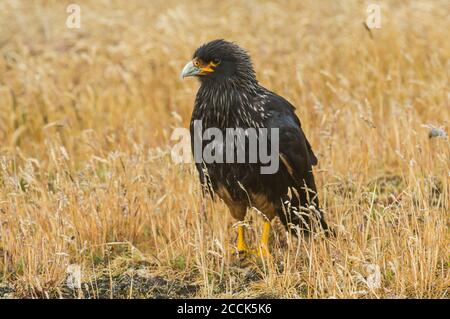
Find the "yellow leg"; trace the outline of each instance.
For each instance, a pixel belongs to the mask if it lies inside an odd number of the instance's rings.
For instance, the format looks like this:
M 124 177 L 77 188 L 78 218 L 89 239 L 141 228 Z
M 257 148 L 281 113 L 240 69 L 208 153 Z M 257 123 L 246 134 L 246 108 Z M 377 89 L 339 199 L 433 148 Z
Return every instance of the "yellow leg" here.
M 270 221 L 265 221 L 263 228 L 263 230 L 260 247 L 259 247 L 258 251 L 258 255 L 261 257 L 268 257 L 270 256 L 269 249 L 269 241 L 270 229 L 271 225 Z
M 237 248 L 238 252 L 244 252 L 244 253 L 248 252 L 248 248 L 245 241 L 245 227 L 242 225 L 238 225 L 238 233 Z

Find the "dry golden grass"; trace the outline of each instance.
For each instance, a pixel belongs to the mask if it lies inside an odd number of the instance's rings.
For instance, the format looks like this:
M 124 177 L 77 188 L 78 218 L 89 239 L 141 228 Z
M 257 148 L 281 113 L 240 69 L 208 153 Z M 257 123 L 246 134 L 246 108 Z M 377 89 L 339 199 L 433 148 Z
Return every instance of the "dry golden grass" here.
M 82 11 L 82 28 L 66 29 L 66 6 L 73 1 L 40 0 L 30 1 L 2 0 L 0 8 L 0 291 L 13 291 L 9 296 L 24 297 L 82 296 L 87 297 L 221 297 L 382 298 L 387 297 L 448 298 L 449 274 L 450 147 L 448 138 L 429 138 L 424 123 L 442 126 L 448 133 L 450 124 L 449 56 L 449 1 L 382 1 L 382 28 L 369 33 L 363 26 L 368 2 L 358 1 L 241 1 L 101 0 L 79 1 Z M 202 201 L 194 165 L 175 165 L 170 161 L 171 133 L 174 127 L 188 127 L 198 82 L 179 79 L 180 70 L 199 44 L 217 37 L 236 41 L 251 52 L 260 83 L 289 99 L 296 106 L 305 131 L 320 159 L 316 172 L 321 201 L 329 221 L 337 231 L 337 238 L 327 239 L 318 234 L 309 240 L 290 239 L 276 222 L 272 240 L 273 261 L 240 266 L 230 252 L 236 238 L 233 220 L 221 202 Z M 82 291 L 70 291 L 66 286 L 67 268 L 74 264 L 82 267 Z M 248 221 L 252 243 L 261 235 L 261 220 L 252 212 Z

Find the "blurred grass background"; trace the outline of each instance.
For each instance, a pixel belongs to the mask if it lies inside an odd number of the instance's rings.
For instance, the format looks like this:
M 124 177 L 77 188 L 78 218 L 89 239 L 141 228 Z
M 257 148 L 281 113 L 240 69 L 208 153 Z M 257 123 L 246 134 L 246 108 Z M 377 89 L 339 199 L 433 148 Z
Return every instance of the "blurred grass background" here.
M 68 294 L 86 297 L 116 296 L 110 278 L 148 278 L 141 291 L 134 292 L 131 284 L 124 284 L 123 297 L 154 297 L 160 285 L 190 285 L 184 295 L 196 297 L 448 297 L 449 271 L 449 237 L 450 151 L 448 138 L 428 138 L 428 123 L 449 130 L 450 122 L 449 86 L 450 26 L 448 1 L 381 1 L 381 28 L 368 32 L 364 27 L 369 1 L 223 1 L 76 1 L 81 9 L 81 29 L 66 28 L 68 1 L 44 0 L 23 1 L 5 0 L 0 3 L 0 281 L 17 296 L 38 297 L 67 296 L 61 289 L 66 285 L 68 264 L 80 265 L 85 286 Z M 340 233 L 335 241 L 319 237 L 297 243 L 279 228 L 272 239 L 273 263 L 248 267 L 237 266 L 228 248 L 234 245 L 233 221 L 222 203 L 201 202 L 196 173 L 191 165 L 174 165 L 170 160 L 170 134 L 175 127 L 188 127 L 198 82 L 179 79 L 180 70 L 200 44 L 218 37 L 237 42 L 251 53 L 260 83 L 295 104 L 303 126 L 320 160 L 316 171 L 322 203 L 331 223 Z M 255 238 L 259 235 L 259 219 L 250 217 L 249 224 Z M 102 293 L 94 283 L 108 276 Z M 163 290 L 162 296 L 184 296 Z

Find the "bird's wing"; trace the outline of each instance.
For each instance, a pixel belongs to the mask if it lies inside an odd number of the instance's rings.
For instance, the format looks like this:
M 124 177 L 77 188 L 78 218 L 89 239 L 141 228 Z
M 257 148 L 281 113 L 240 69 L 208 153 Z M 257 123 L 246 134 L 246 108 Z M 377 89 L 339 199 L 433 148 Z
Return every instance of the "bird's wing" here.
M 282 162 L 291 167 L 289 169 L 293 171 L 297 177 L 303 178 L 307 172 L 311 171 L 311 166 L 316 165 L 318 161 L 307 138 L 302 130 L 300 121 L 295 113 L 295 108 L 285 99 L 271 92 L 267 98 L 265 109 L 269 111 L 271 115 L 267 121 L 266 128 L 279 128 L 279 151 Z

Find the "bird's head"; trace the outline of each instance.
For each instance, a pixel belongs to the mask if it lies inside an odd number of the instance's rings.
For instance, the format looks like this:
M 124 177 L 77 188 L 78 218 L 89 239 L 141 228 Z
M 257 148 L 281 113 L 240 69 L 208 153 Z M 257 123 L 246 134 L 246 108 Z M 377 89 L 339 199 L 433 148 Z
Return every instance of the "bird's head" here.
M 182 78 L 193 76 L 198 77 L 202 82 L 217 83 L 225 81 L 231 81 L 236 83 L 241 82 L 249 82 L 256 83 L 256 77 L 250 57 L 246 51 L 234 43 L 223 40 L 214 40 L 199 47 L 195 52 L 191 61 L 186 64 L 181 73 Z

